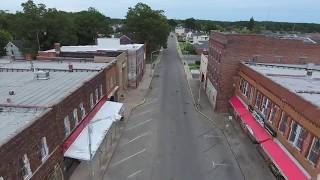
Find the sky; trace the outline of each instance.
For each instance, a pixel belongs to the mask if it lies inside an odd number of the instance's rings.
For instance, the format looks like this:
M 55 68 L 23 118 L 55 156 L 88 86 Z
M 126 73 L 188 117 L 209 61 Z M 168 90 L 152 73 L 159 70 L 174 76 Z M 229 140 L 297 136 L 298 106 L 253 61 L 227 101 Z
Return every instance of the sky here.
M 136 3 L 141 2 L 148 4 L 151 8 L 165 11 L 165 15 L 169 18 L 180 19 L 184 19 L 192 17 L 199 19 L 216 20 L 229 21 L 248 20 L 253 16 L 255 20 L 262 21 L 300 22 L 316 23 L 320 23 L 320 0 L 139 0 L 60 0 L 34 0 L 35 3 L 44 3 L 48 7 L 66 11 L 76 11 L 85 10 L 89 7 L 94 7 L 107 16 L 114 18 L 124 18 L 129 7 L 133 7 Z M 0 10 L 8 10 L 11 12 L 22 10 L 20 4 L 27 0 L 1 0 Z

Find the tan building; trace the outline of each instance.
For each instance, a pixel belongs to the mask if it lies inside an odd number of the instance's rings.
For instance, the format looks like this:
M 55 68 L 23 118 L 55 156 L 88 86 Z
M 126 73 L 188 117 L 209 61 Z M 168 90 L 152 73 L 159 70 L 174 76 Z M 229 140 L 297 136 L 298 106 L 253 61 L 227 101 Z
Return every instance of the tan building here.
M 256 63 L 244 63 L 240 65 L 240 71 L 236 80 L 235 87 L 235 95 L 231 98 L 230 103 L 232 106 L 232 113 L 243 129 L 259 146 L 262 153 L 275 172 L 286 179 L 315 179 L 320 178 L 320 93 L 320 66 L 310 64 L 304 65 L 272 64 Z

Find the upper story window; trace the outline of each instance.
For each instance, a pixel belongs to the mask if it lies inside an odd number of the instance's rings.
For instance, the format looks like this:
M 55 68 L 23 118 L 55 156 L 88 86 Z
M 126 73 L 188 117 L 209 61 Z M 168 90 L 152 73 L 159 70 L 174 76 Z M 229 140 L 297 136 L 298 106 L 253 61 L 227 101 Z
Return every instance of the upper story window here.
M 275 119 L 276 113 L 277 113 L 279 108 L 278 107 L 277 105 L 273 104 L 272 106 L 268 120 L 272 125 Z
M 81 102 L 79 106 L 81 115 L 81 117 L 83 120 L 86 114 L 84 106 L 82 102 Z
M 320 151 L 320 139 L 315 137 L 313 140 L 312 145 L 309 152 L 308 156 L 308 160 L 314 164 L 315 165 L 316 165 L 319 159 Z
M 90 107 L 93 108 L 94 106 L 93 93 L 90 93 Z
M 102 99 L 103 95 L 102 83 L 100 86 L 100 99 Z
M 304 141 L 306 133 L 306 130 L 297 123 L 298 122 L 293 121 L 292 123 L 290 136 L 289 139 L 289 140 L 297 149 L 302 150 L 303 141 Z
M 95 89 L 95 92 L 96 104 L 99 102 L 99 96 L 98 89 Z
M 27 180 L 25 179 L 30 179 L 32 175 L 31 167 L 30 164 L 27 154 L 23 154 L 25 155 L 19 160 L 20 166 L 20 172 L 23 178 L 23 179 Z
M 77 109 L 76 107 L 73 111 L 73 118 L 75 122 L 75 125 L 78 125 L 79 121 L 78 116 Z
M 47 158 L 49 154 L 49 149 L 47 144 L 46 137 L 42 137 L 41 140 L 41 150 L 40 148 L 41 155 L 41 159 L 43 163 Z
M 280 123 L 279 127 L 279 131 L 283 134 L 286 132 L 288 121 L 288 116 L 286 112 L 282 112 L 281 120 Z
M 270 100 L 266 97 L 264 95 L 262 104 L 261 109 L 261 111 L 263 115 L 267 118 L 268 118 L 270 112 L 271 104 L 272 104 Z
M 248 98 L 250 98 L 251 91 L 251 87 L 249 83 L 245 80 L 242 78 L 241 77 L 240 84 L 240 90 L 243 95 L 244 95 Z
M 71 132 L 70 127 L 70 123 L 69 118 L 67 115 L 64 119 L 64 128 L 65 136 L 67 137 L 70 133 Z
M 255 107 L 259 108 L 261 104 L 262 96 L 262 95 L 258 90 L 255 103 Z

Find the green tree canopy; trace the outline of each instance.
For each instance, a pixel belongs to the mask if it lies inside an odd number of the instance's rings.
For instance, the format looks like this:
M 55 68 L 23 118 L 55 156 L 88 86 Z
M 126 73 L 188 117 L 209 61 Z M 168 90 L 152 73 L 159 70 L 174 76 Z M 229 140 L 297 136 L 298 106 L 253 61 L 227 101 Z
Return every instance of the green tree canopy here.
M 148 5 L 141 3 L 137 3 L 134 8 L 129 8 L 129 11 L 127 13 L 125 23 L 125 31 L 132 36 L 133 40 L 139 43 L 146 43 L 147 49 L 147 53 L 151 53 L 151 51 L 158 49 L 162 46 L 166 46 L 167 42 L 167 38 L 170 32 L 170 27 L 165 16 L 163 14 L 163 10 L 155 10 L 151 9 Z
M 248 29 L 251 31 L 253 31 L 255 27 L 256 24 L 254 19 L 255 18 L 251 17 L 249 22 L 248 23 Z
M 5 48 L 9 41 L 13 39 L 12 38 L 9 32 L 2 30 L 0 30 L 0 57 L 4 56 L 5 54 L 6 56 L 6 52 Z

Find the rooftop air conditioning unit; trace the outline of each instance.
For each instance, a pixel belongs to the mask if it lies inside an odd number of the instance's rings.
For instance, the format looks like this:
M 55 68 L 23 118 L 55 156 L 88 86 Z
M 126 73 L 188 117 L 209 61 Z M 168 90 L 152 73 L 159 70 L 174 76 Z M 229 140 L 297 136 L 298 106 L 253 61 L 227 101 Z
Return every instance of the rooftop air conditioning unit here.
M 50 72 L 40 71 L 36 71 L 34 74 L 34 78 L 38 80 L 48 80 L 50 78 L 49 73 Z

